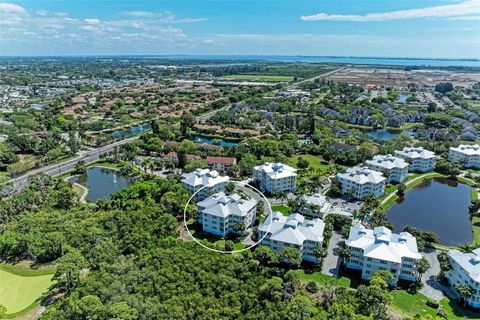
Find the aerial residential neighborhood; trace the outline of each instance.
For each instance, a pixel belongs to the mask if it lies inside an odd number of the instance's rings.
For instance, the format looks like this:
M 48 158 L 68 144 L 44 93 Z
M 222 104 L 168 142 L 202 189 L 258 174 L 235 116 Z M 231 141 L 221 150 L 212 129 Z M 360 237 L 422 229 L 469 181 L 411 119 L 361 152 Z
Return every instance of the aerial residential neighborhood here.
M 480 54 L 479 0 L 355 1 L 327 1 L 127 0 L 105 1 L 11 0 L 0 3 L 0 319 L 42 320 L 480 320 Z

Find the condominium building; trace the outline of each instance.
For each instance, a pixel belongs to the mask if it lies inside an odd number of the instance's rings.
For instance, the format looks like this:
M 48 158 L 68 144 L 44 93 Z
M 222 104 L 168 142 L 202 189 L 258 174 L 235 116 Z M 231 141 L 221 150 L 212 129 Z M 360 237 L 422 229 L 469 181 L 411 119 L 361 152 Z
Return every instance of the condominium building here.
M 206 161 L 209 168 L 209 169 L 218 171 L 223 172 L 230 168 L 231 167 L 236 164 L 236 159 L 231 157 L 225 157 L 207 156 Z
M 418 260 L 422 257 L 418 251 L 416 239 L 406 231 L 399 234 L 393 234 L 390 229 L 383 227 L 378 227 L 372 230 L 365 228 L 362 224 L 357 224 L 351 227 L 348 239 L 345 244 L 350 250 L 351 253 L 346 264 L 346 268 L 361 270 L 361 279 L 368 280 L 376 271 L 383 270 L 389 271 L 394 277 L 394 281 L 390 285 L 396 285 L 399 279 L 410 281 L 416 281 L 418 274 L 416 268 Z
M 378 155 L 374 156 L 372 160 L 367 160 L 366 165 L 373 170 L 375 170 L 383 173 L 387 179 L 386 182 L 395 182 L 399 183 L 403 181 L 407 178 L 409 165 L 404 159 L 396 157 L 390 154 L 386 155 Z
M 328 212 L 331 207 L 330 203 L 327 201 L 326 197 L 320 194 L 314 194 L 310 195 L 301 195 L 299 198 L 300 201 L 297 210 L 302 215 L 315 218 L 318 217 L 322 218 L 324 214 Z
M 183 174 L 181 182 L 183 187 L 191 194 L 197 192 L 195 195 L 195 201 L 200 201 L 215 193 L 219 192 L 223 192 L 227 186 L 229 182 L 229 176 L 222 176 L 216 171 L 212 171 L 208 169 L 196 169 L 195 171 Z
M 254 167 L 253 174 L 253 180 L 259 183 L 260 190 L 273 194 L 280 192 L 294 192 L 296 189 L 296 178 L 297 174 L 295 169 L 287 165 L 280 163 L 265 163 L 265 164 Z
M 237 194 L 226 195 L 225 193 L 219 192 L 197 203 L 199 217 L 199 221 L 202 225 L 203 231 L 224 237 L 231 232 L 236 233 L 240 233 L 251 227 L 255 221 L 257 200 L 251 199 L 243 199 Z
M 279 252 L 284 248 L 294 248 L 299 250 L 302 260 L 318 263 L 319 261 L 315 256 L 314 252 L 315 248 L 322 246 L 325 223 L 321 219 L 317 218 L 312 220 L 308 220 L 298 213 L 292 214 L 287 217 L 278 212 L 272 212 L 267 218 L 259 227 L 259 236 L 262 240 L 260 245 L 268 246 L 275 252 Z
M 455 249 L 448 252 L 448 254 L 450 265 L 450 270 L 445 274 L 450 284 L 454 287 L 461 284 L 470 286 L 473 290 L 473 295 L 465 301 L 472 307 L 480 308 L 480 248 L 478 248 L 469 253 L 463 253 Z
M 409 164 L 408 170 L 411 172 L 428 172 L 433 170 L 435 164 L 436 158 L 435 153 L 425 149 L 422 147 L 405 147 L 404 149 L 395 151 L 394 155 L 407 161 Z
M 364 167 L 356 166 L 357 167 L 348 168 L 346 172 L 337 174 L 337 180 L 341 186 L 341 194 L 361 200 L 370 195 L 371 195 L 377 198 L 384 194 L 384 188 L 386 179 L 381 172 L 369 169 L 368 167 Z
M 448 159 L 453 163 L 457 163 L 461 164 L 464 168 L 480 168 L 480 145 L 476 144 L 477 145 L 460 145 L 457 147 L 450 147 L 449 152 Z

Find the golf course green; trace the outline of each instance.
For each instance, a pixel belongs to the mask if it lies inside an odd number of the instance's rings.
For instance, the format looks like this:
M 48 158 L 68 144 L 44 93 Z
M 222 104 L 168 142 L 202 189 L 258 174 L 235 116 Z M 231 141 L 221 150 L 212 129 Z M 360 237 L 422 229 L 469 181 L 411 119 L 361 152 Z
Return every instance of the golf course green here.
M 7 315 L 10 314 L 16 313 L 25 309 L 37 301 L 45 291 L 49 288 L 52 283 L 53 274 L 39 275 L 25 276 L 19 275 L 0 269 L 0 304 L 6 307 L 7 311 Z

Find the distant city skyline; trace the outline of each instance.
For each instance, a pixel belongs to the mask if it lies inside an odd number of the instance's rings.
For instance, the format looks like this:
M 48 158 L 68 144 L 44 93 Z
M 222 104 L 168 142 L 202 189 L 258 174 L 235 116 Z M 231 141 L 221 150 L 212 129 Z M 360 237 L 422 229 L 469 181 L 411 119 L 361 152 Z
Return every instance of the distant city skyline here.
M 68 55 L 279 55 L 334 56 L 460 58 L 480 58 L 480 0 L 422 0 L 416 1 L 406 0 L 392 1 L 388 0 L 324 1 L 315 0 L 275 1 L 266 0 L 224 1 L 217 0 L 109 1 L 29 1 L 0 2 L 0 56 Z

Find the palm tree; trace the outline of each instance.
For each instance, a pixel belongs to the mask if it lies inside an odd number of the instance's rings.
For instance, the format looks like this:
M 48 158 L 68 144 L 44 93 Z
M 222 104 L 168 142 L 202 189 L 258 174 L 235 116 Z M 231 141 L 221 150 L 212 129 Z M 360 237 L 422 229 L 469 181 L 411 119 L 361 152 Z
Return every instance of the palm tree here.
M 404 183 L 400 183 L 397 188 L 397 192 L 398 196 L 403 197 L 406 190 L 406 185 Z
M 155 167 L 158 171 L 158 169 L 162 170 L 164 167 L 164 162 L 163 160 L 159 160 L 155 159 L 154 162 Z
M 431 266 L 428 260 L 424 257 L 422 257 L 417 263 L 417 271 L 419 276 L 418 277 L 418 281 L 421 281 L 423 275 L 430 267 Z
M 152 172 L 154 165 L 154 161 L 151 159 L 145 159 L 143 162 L 143 166 L 145 173 L 147 173 L 149 169 L 151 173 Z
M 348 201 L 351 201 L 353 197 L 354 191 L 354 190 L 350 188 L 350 189 L 347 190 L 347 193 Z
M 467 253 L 471 251 L 472 247 L 472 245 L 468 243 L 464 243 L 464 244 L 459 246 L 459 249 L 463 252 Z
M 321 260 L 321 259 L 325 257 L 327 253 L 326 249 L 322 246 L 316 246 L 313 250 L 313 256 L 317 259 L 317 263 L 319 264 Z
M 351 255 L 351 250 L 345 245 L 340 248 L 339 248 L 337 252 L 338 254 L 342 259 L 342 265 L 345 265 L 346 263 L 346 262 Z
M 463 305 L 465 308 L 468 299 L 469 299 L 473 296 L 475 291 L 473 289 L 470 285 L 464 284 L 459 284 L 455 286 L 455 288 L 459 294 L 464 303 Z
M 276 196 L 276 200 L 280 200 L 282 205 L 284 202 L 284 201 L 288 199 L 287 197 L 287 194 L 284 190 L 283 192 L 279 192 Z
M 170 171 L 174 169 L 175 169 L 175 165 L 174 162 L 170 161 L 166 161 L 165 164 L 165 168 Z

